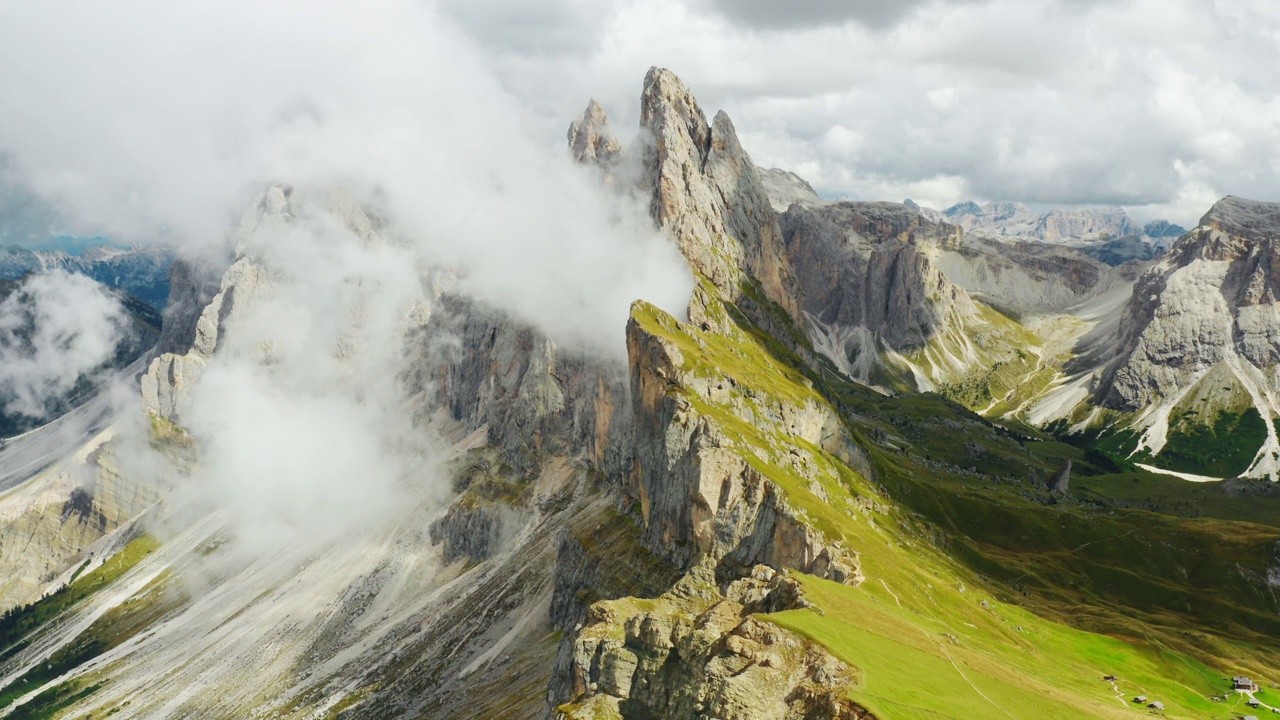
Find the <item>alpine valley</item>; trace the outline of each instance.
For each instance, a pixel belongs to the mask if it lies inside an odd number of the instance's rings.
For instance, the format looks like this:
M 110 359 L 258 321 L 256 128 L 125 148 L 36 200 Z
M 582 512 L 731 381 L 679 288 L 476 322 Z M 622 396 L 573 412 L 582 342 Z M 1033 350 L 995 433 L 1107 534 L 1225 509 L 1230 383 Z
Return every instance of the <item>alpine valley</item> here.
M 824 201 L 795 173 L 755 167 L 725 112 L 709 118 L 676 74 L 654 67 L 642 81 L 639 139 L 624 147 L 595 101 L 569 129 L 568 148 L 589 181 L 638 203 L 687 262 L 695 286 L 685 311 L 673 315 L 638 297 L 625 324 L 625 360 L 557 343 L 536 325 L 475 298 L 465 268 L 409 267 L 423 296 L 393 322 L 373 322 L 391 280 L 343 281 L 312 303 L 341 327 L 321 344 L 306 345 L 290 334 L 263 335 L 263 318 L 287 305 L 298 271 L 266 240 L 315 227 L 336 227 L 370 253 L 404 242 L 374 199 L 340 188 L 265 188 L 234 231 L 237 253 L 226 264 L 174 262 L 163 325 L 143 363 L 119 372 L 137 408 L 103 417 L 98 396 L 43 427 L 8 440 L 0 452 L 0 713 L 7 718 L 653 718 L 923 720 L 1125 718 L 1153 712 L 1172 718 L 1240 718 L 1248 701 L 1280 709 L 1280 322 L 1280 203 L 1224 197 L 1189 232 L 1163 222 L 1139 225 L 1119 210 L 1031 210 L 1021 205 L 964 203 L 940 212 L 913 203 Z M 256 464 L 279 474 L 270 430 L 337 416 L 376 430 L 379 452 L 365 454 L 336 431 L 302 439 L 302 450 L 357 480 L 394 456 L 392 500 L 366 519 L 355 490 L 305 533 L 269 533 L 260 508 L 270 503 L 300 514 L 334 503 L 302 477 L 277 498 L 255 487 L 225 499 L 200 491 L 205 473 L 244 476 L 219 453 L 227 436 L 252 445 Z M 300 386 L 299 366 L 332 395 L 300 394 L 305 413 L 270 415 L 243 431 L 210 418 L 209 404 L 237 394 L 266 399 Z M 333 399 L 349 397 L 382 413 L 367 419 Z M 1252 678 L 1253 692 L 1234 692 L 1232 677 Z

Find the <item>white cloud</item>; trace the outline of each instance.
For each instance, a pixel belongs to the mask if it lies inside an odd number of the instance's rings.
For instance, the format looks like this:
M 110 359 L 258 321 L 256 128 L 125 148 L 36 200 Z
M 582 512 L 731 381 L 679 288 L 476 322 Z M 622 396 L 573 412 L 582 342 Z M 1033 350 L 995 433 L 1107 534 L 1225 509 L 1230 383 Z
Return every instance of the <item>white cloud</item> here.
M 402 0 L 256 3 L 245 0 L 180 6 L 160 0 L 126 0 L 109 6 L 85 1 L 69 14 L 35 4 L 0 8 L 0 64 L 15 69 L 0 76 L 0 97 L 23 111 L 0 117 L 0 134 L 17 168 L 36 190 L 55 201 L 85 231 L 131 236 L 163 234 L 188 245 L 218 244 L 238 211 L 268 182 L 347 187 L 364 199 L 377 195 L 394 230 L 410 239 L 423 259 L 455 263 L 469 270 L 467 286 L 484 300 L 544 324 L 561 339 L 620 350 L 628 303 L 643 296 L 671 309 L 682 308 L 692 281 L 680 255 L 652 229 L 640 209 L 603 196 L 595 181 L 569 161 L 562 141 L 548 142 L 533 129 L 538 123 L 486 68 L 475 45 L 432 5 Z
M 1275 100 L 1280 84 L 1280 17 L 1264 0 L 1130 0 L 1114 3 L 1068 0 L 1002 0 L 910 3 L 869 24 L 860 4 L 761 7 L 696 0 L 614 0 L 598 26 L 596 41 L 552 57 L 508 48 L 496 70 L 529 106 L 558 121 L 545 123 L 557 131 L 583 98 L 593 94 L 624 124 L 635 123 L 638 79 L 649 65 L 664 65 L 680 74 L 708 110 L 726 109 L 757 163 L 800 170 L 826 195 L 895 200 L 934 177 L 960 177 L 968 199 L 1021 201 L 1053 205 L 1124 205 L 1141 217 L 1164 212 L 1177 222 L 1194 222 L 1207 208 L 1197 204 L 1200 190 L 1280 200 L 1280 133 Z M 824 138 L 839 125 L 864 138 L 858 154 L 832 153 Z M 1007 161 L 1000 161 L 998 139 L 1008 141 Z M 950 88 L 955 100 L 945 101 L 938 88 Z M 1189 176 L 1174 169 L 1176 162 L 1193 169 Z
M 91 380 L 113 356 L 128 320 L 119 301 L 92 279 L 59 271 L 29 276 L 0 303 L 0 392 L 5 412 L 39 418 L 48 414 L 52 404 L 66 397 L 81 380 Z
M 36 5 L 0 6 L 0 96 L 21 112 L 0 114 L 0 140 L 19 177 L 56 205 L 81 232 L 165 237 L 193 252 L 226 247 L 239 214 L 268 183 L 294 187 L 295 223 L 266 225 L 239 239 L 263 270 L 262 294 L 251 301 L 236 297 L 237 319 L 197 382 L 183 420 L 202 452 L 195 488 L 236 517 L 238 534 L 261 548 L 302 537 L 338 537 L 403 508 L 407 488 L 437 503 L 449 487 L 432 470 L 440 455 L 437 439 L 413 424 L 401 382 L 405 371 L 404 322 L 414 308 L 432 301 L 421 279 L 426 268 L 446 264 L 458 269 L 458 290 L 541 328 L 568 350 L 597 354 L 623 367 L 628 306 L 640 297 L 681 313 L 692 289 L 691 271 L 672 243 L 657 232 L 639 200 L 609 193 L 596 175 L 570 161 L 563 137 L 567 114 L 555 138 L 490 69 L 479 46 L 433 4 L 413 0 L 172 3 L 161 0 L 124 0 L 110 4 L 74 2 L 74 11 Z M 320 199 L 337 187 L 375 214 L 380 240 L 352 233 Z M 484 7 L 468 7 L 473 25 L 483 19 Z M 575 42 L 548 41 L 547 46 L 576 48 Z M 504 30 L 485 42 L 509 42 Z

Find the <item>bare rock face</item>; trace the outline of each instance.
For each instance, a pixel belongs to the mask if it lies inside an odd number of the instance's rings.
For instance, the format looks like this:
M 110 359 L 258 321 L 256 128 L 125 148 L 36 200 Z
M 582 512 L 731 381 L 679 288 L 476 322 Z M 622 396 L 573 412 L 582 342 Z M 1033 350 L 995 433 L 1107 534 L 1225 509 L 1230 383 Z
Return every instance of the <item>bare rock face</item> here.
M 690 401 L 690 391 L 746 421 L 820 445 L 836 421 L 830 409 L 815 402 L 752 401 L 725 380 L 700 377 L 686 368 L 678 346 L 646 330 L 634 317 L 628 325 L 628 347 L 631 365 L 635 458 L 625 491 L 639 506 L 647 543 L 678 566 L 688 566 L 702 558 L 711 557 L 722 573 L 732 577 L 758 564 L 799 570 L 841 582 L 856 584 L 862 580 L 857 554 L 834 543 L 815 530 L 790 503 L 785 492 L 750 463 L 746 449 L 734 442 L 719 421 Z M 802 476 L 812 471 L 802 459 L 795 457 L 791 470 Z
M 1103 293 L 1123 288 L 1133 280 L 1125 277 L 1126 269 L 1113 268 L 1077 250 L 1059 245 L 966 235 L 960 245 L 938 255 L 936 263 L 949 279 L 967 290 L 972 295 L 997 307 L 1019 313 L 1033 313 L 1068 309 Z
M 1072 464 L 1069 458 L 1065 463 L 1063 467 L 1058 470 L 1046 480 L 1046 484 L 1054 495 L 1060 496 L 1069 494 L 1069 487 Z
M 410 340 L 410 353 L 428 360 L 415 364 L 410 371 L 410 391 L 431 396 L 425 407 L 442 409 L 468 433 L 486 430 L 487 442 L 501 453 L 503 460 L 519 474 L 535 472 L 548 457 L 582 455 L 600 471 L 620 472 L 629 457 L 626 447 L 630 432 L 626 382 L 621 369 L 605 365 L 588 356 L 565 352 L 537 330 L 462 298 L 447 294 L 441 297 L 428 326 Z M 439 346 L 439 338 L 449 338 L 454 341 Z
M 1202 423 L 1212 423 L 1220 412 L 1239 413 L 1251 407 L 1264 419 L 1268 436 L 1244 474 L 1253 477 L 1280 477 L 1280 444 L 1271 421 L 1280 411 L 1274 399 L 1280 389 L 1276 367 L 1280 366 L 1280 205 L 1228 197 L 1215 204 L 1194 230 L 1181 238 L 1157 264 L 1140 277 L 1110 344 L 1114 358 L 1101 374 L 1095 397 L 1101 405 L 1123 411 L 1140 412 L 1134 426 L 1143 431 L 1139 446 L 1158 455 L 1167 441 L 1171 417 L 1180 418 L 1191 408 Z
M 95 568 L 136 534 L 137 518 L 156 503 L 163 491 L 158 483 L 144 482 L 121 472 L 109 430 L 92 439 L 77 455 L 41 473 L 5 495 L 0 507 L 0 520 L 4 522 L 0 538 L 0 612 L 37 600 L 45 593 L 63 587 L 74 573 L 71 563 L 83 573 Z
M 208 292 L 205 280 L 193 277 L 175 287 L 182 304 L 173 319 L 180 324 L 167 339 L 165 352 L 153 360 L 141 380 L 141 391 L 146 408 L 159 416 L 180 425 L 190 392 L 217 348 L 224 330 L 238 321 L 255 296 L 269 290 L 270 281 L 263 267 L 237 247 L 237 257 L 223 275 L 217 291 L 197 314 L 193 325 L 187 304 L 195 304 Z M 288 190 L 280 187 L 273 187 L 261 194 L 242 219 L 240 229 L 241 237 L 246 236 L 263 223 L 286 223 L 292 215 Z
M 754 164 L 739 143 L 733 126 L 727 115 L 719 112 L 709 125 L 695 98 L 671 71 L 653 67 L 646 76 L 641 104 L 641 126 L 650 132 L 652 144 L 644 149 L 645 185 L 652 189 L 651 214 L 659 227 L 670 235 L 697 272 L 707 277 L 725 297 L 736 301 L 744 295 L 743 284 L 758 281 L 766 298 L 780 306 L 792 319 L 800 320 L 800 302 L 794 275 L 786 256 L 776 216 Z M 690 312 L 695 322 L 707 321 L 696 300 Z
M 1201 220 L 1198 227 L 1180 240 L 1161 261 L 1140 278 L 1121 324 L 1120 337 L 1121 356 L 1101 389 L 1106 405 L 1132 411 L 1168 398 L 1219 362 L 1244 362 L 1265 374 L 1280 361 L 1280 205 L 1228 197 L 1217 203 Z
M 593 98 L 589 103 L 582 118 L 573 122 L 568 130 L 568 141 L 571 152 L 575 160 L 581 163 L 606 165 L 615 161 L 621 156 L 622 148 L 609 126 L 608 120 L 602 107 Z
M 770 202 L 777 213 L 784 213 L 792 204 L 811 205 L 818 205 L 825 202 L 808 182 L 793 172 L 775 168 L 756 168 Z
M 866 339 L 873 347 L 855 341 L 846 347 L 826 347 L 825 352 L 836 355 L 833 360 L 861 379 L 867 378 L 866 355 L 884 351 L 907 351 L 919 347 L 951 327 L 957 327 L 977 310 L 968 294 L 941 273 L 933 258 L 944 250 L 960 246 L 961 232 L 954 226 L 932 222 L 906 206 L 894 203 L 835 202 L 816 207 L 793 206 L 780 218 L 788 252 L 803 291 L 806 313 L 819 327 L 815 334 Z M 863 360 L 862 371 L 853 370 Z
M 729 585 L 723 592 L 715 585 L 710 567 L 701 566 L 682 579 L 672 590 L 642 608 L 630 598 L 594 604 L 573 648 L 569 673 L 572 678 L 570 701 L 557 707 L 557 717 L 566 720 L 593 718 L 712 717 L 733 720 L 824 718 L 835 720 L 866 720 L 874 716 L 847 699 L 846 687 L 853 680 L 851 670 L 817 645 L 790 632 L 752 618 L 751 613 L 803 607 L 807 604 L 793 579 L 764 566 L 755 569 L 749 576 Z

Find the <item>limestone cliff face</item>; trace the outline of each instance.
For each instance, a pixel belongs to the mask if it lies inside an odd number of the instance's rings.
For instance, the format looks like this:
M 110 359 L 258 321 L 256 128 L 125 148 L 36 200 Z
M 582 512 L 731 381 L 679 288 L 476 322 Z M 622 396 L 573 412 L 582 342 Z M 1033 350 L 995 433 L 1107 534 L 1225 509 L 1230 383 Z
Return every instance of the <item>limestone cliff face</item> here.
M 411 368 L 411 391 L 429 394 L 427 407 L 440 406 L 469 433 L 484 428 L 490 445 L 501 451 L 504 460 L 519 472 L 530 471 L 550 457 L 580 456 L 602 472 L 615 471 L 626 463 L 626 441 L 629 435 L 626 382 L 621 367 L 613 367 L 582 354 L 566 352 L 537 330 L 454 295 L 443 295 L 430 322 L 411 342 L 410 352 L 423 359 Z
M 216 293 L 204 304 L 199 305 L 209 291 L 209 280 L 199 276 L 185 277 L 186 271 L 179 269 L 181 282 L 174 287 L 178 300 L 171 315 L 171 326 L 161 347 L 162 354 L 153 360 L 141 380 L 142 399 L 150 412 L 180 425 L 192 388 L 201 375 L 205 366 L 219 346 L 220 339 L 227 327 L 236 324 L 256 295 L 269 291 L 270 281 L 263 266 L 245 253 L 242 247 L 237 249 L 237 257 L 222 276 Z M 246 237 L 263 224 L 288 222 L 293 216 L 288 190 L 273 186 L 262 194 L 245 214 L 240 226 L 240 237 Z
M 1140 413 L 1134 424 L 1144 432 L 1139 446 L 1159 454 L 1169 432 L 1170 420 L 1193 406 L 1202 422 L 1212 422 L 1219 411 L 1237 413 L 1251 406 L 1266 421 L 1267 439 L 1244 474 L 1252 476 L 1280 476 L 1280 442 L 1269 419 L 1279 416 L 1277 369 L 1280 362 L 1280 205 L 1229 197 L 1217 202 L 1195 229 L 1180 239 L 1160 262 L 1140 277 L 1109 348 L 1114 358 L 1101 375 L 1095 397 L 1107 407 Z
M 804 290 L 806 313 L 827 325 L 865 328 L 894 349 L 907 349 L 921 345 L 940 331 L 951 315 L 972 313 L 972 305 L 966 293 L 943 276 L 928 255 L 937 248 L 959 245 L 959 230 L 951 226 L 934 223 L 898 204 L 837 202 L 816 208 L 794 207 L 781 217 L 788 252 Z
M 201 314 L 220 289 L 220 275 L 223 269 L 212 262 L 200 263 L 185 259 L 176 259 L 170 269 L 169 276 L 170 292 L 161 333 L 155 350 L 160 353 L 184 354 L 193 346 L 196 336 L 196 327 Z
M 628 327 L 635 432 L 634 465 L 624 489 L 638 505 L 648 544 L 680 565 L 688 566 L 701 558 L 712 557 L 722 574 L 736 577 L 758 564 L 796 569 L 843 582 L 860 582 L 857 555 L 823 537 L 791 505 L 786 492 L 751 463 L 750 449 L 735 441 L 709 408 L 713 407 L 735 419 L 820 445 L 837 422 L 830 410 L 816 401 L 793 402 L 767 397 L 746 398 L 751 391 L 724 377 L 700 377 L 686 366 L 683 353 L 677 345 L 648 330 L 634 316 Z M 804 463 L 797 457 L 794 469 L 804 475 Z M 657 322 L 676 323 L 668 317 Z M 656 310 L 642 305 L 641 312 Z
M 903 204 L 836 202 L 814 207 L 794 205 L 780 218 L 789 256 L 802 286 L 806 312 L 814 326 L 814 336 L 830 340 L 818 344 L 838 366 L 857 379 L 869 380 L 882 352 L 909 352 L 962 325 L 977 312 L 967 292 L 944 276 L 933 259 L 942 251 L 959 247 L 961 235 L 957 227 L 928 220 Z
M 779 214 L 784 213 L 793 204 L 798 203 L 802 205 L 819 205 L 825 202 L 808 182 L 793 172 L 775 168 L 756 168 L 771 205 Z
M 16 605 L 33 602 L 46 592 L 57 589 L 69 579 L 72 567 L 87 565 L 97 566 L 124 542 L 115 542 L 128 533 L 138 517 L 159 500 L 162 490 L 156 485 L 121 473 L 109 429 L 91 440 L 83 449 L 5 495 L 0 504 L 0 613 Z
M 939 254 L 935 262 L 949 279 L 975 296 L 997 307 L 1020 314 L 1067 311 L 1104 293 L 1124 290 L 1133 280 L 1125 275 L 1128 268 L 1113 268 L 1077 250 L 1057 245 L 966 235 L 960 244 Z
M 786 256 L 776 216 L 754 164 L 739 143 L 735 130 L 727 114 L 719 112 L 709 125 L 694 96 L 672 72 L 654 67 L 646 76 L 641 101 L 641 124 L 652 142 L 644 148 L 644 186 L 652 191 L 651 213 L 658 227 L 670 235 L 696 271 L 707 277 L 726 298 L 737 301 L 743 294 L 743 283 L 755 278 L 768 300 L 778 304 L 792 318 L 800 320 L 800 301 L 794 274 Z M 707 319 L 695 300 L 690 316 L 698 323 Z
M 1102 396 L 1109 406 L 1132 411 L 1169 397 L 1218 362 L 1244 362 L 1265 374 L 1280 361 L 1280 205 L 1228 197 L 1213 206 L 1192 232 L 1182 238 L 1159 263 L 1140 278 L 1124 315 L 1119 335 L 1121 356 L 1103 387 Z

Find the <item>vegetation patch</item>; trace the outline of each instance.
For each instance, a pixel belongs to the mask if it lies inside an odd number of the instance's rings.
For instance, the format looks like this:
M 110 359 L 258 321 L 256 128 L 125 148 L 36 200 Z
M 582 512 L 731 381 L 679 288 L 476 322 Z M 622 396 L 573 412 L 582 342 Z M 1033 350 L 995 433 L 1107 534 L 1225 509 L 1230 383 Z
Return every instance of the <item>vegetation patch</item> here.
M 1255 408 L 1250 407 L 1242 413 L 1219 412 L 1211 419 L 1201 419 L 1195 411 L 1189 411 L 1171 423 L 1166 445 L 1151 462 L 1164 469 L 1225 478 L 1236 477 L 1244 473 L 1267 438 L 1267 424 Z
M 158 547 L 159 543 L 152 535 L 140 535 L 93 571 L 81 577 L 80 570 L 69 584 L 31 604 L 13 608 L 0 615 L 0 660 L 9 657 L 22 647 L 26 636 L 50 620 L 60 615 L 94 593 L 115 581 Z

